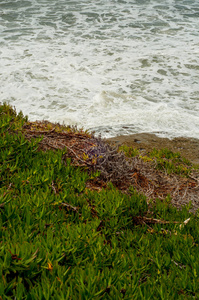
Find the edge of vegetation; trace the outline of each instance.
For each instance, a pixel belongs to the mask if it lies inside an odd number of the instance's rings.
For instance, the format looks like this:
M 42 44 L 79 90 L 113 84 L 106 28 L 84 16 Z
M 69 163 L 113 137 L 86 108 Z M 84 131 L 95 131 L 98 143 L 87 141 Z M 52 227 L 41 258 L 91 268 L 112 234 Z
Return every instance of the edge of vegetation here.
M 118 184 L 116 179 L 124 182 L 129 175 L 132 167 L 131 161 L 125 161 L 124 156 L 88 133 L 46 122 L 46 127 L 40 123 L 40 136 L 36 132 L 38 127 L 29 123 L 27 118 L 7 104 L 1 104 L 0 109 L 0 275 L 0 299 L 197 299 L 199 295 L 199 265 L 198 254 L 199 232 L 198 213 L 189 213 L 190 205 L 178 209 L 172 205 L 169 195 L 164 200 L 158 199 L 151 201 L 142 193 L 137 192 L 132 180 L 128 188 Z M 171 153 L 154 152 L 150 157 L 165 161 Z M 183 167 L 189 168 L 189 164 L 183 160 L 180 163 L 180 174 Z M 70 146 L 60 147 L 70 135 Z M 115 171 L 113 165 L 119 166 L 119 172 Z M 134 163 L 134 174 L 138 173 Z M 54 132 L 61 132 L 56 138 Z M 179 158 L 172 154 L 172 160 Z M 111 176 L 104 180 L 111 171 Z M 124 169 L 126 174 L 120 174 Z M 189 175 L 186 170 L 184 175 Z

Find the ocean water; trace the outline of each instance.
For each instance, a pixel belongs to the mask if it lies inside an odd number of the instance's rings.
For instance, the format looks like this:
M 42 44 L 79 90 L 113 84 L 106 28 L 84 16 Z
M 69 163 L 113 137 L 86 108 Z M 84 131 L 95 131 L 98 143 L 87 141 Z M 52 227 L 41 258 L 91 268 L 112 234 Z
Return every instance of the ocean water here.
M 173 137 L 182 136 L 199 138 L 199 0 L 103 0 L 95 1 L 81 0 L 0 0 L 0 102 L 7 102 L 15 106 L 17 111 L 22 110 L 32 121 L 46 119 L 50 121 L 74 125 L 92 130 L 104 137 L 110 137 L 118 135 L 145 132 L 155 133 L 160 136 Z

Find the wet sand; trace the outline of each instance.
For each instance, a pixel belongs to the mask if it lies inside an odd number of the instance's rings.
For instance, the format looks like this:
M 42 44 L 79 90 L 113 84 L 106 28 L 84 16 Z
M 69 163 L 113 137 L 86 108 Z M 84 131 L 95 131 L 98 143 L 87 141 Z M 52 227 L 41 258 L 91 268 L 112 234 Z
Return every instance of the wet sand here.
M 166 148 L 174 152 L 179 152 L 184 157 L 191 161 L 191 162 L 195 164 L 199 164 L 199 139 L 191 138 L 187 138 L 181 137 L 172 139 L 164 138 L 159 137 L 153 134 L 147 133 L 138 133 L 140 134 L 136 134 L 125 136 L 119 136 L 112 138 L 107 139 L 107 140 L 111 145 L 116 146 L 124 145 L 130 146 L 136 148 L 140 150 L 144 153 L 147 153 L 153 150 L 153 148 L 159 149 Z

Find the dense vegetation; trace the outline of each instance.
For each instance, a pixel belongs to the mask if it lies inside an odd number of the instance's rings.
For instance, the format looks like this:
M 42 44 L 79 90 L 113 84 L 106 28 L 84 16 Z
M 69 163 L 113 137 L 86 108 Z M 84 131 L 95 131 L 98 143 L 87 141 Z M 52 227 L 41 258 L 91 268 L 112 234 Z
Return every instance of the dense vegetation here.
M 38 150 L 38 144 L 41 139 L 33 139 L 29 141 L 24 137 L 22 127 L 27 120 L 21 113 L 17 114 L 14 109 L 6 105 L 0 105 L 0 299 L 159 299 L 199 299 L 199 293 L 199 229 L 198 214 L 190 214 L 187 206 L 179 211 L 170 204 L 169 197 L 163 202 L 159 200 L 150 204 L 149 210 L 147 197 L 137 193 L 134 188 L 130 187 L 128 193 L 123 193 L 117 189 L 110 183 L 104 188 L 95 190 L 87 186 L 87 182 L 95 179 L 98 173 L 89 173 L 81 167 L 73 166 L 69 158 L 63 163 L 63 155 L 65 158 L 68 150 L 44 151 Z

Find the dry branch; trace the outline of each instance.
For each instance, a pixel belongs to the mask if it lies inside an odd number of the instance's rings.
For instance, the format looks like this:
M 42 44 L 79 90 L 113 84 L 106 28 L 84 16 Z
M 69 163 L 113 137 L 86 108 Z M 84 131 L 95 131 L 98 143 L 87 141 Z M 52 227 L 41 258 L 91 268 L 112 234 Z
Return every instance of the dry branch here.
M 116 186 L 121 189 L 127 191 L 131 184 L 137 191 L 142 193 L 154 200 L 157 198 L 164 200 L 167 195 L 170 195 L 172 204 L 179 208 L 183 205 L 188 205 L 190 201 L 193 204 L 189 211 L 196 212 L 199 207 L 199 175 L 198 171 L 194 171 L 188 178 L 184 178 L 179 175 L 169 175 L 162 171 L 156 169 L 154 163 L 144 162 L 140 157 L 134 157 L 130 159 L 126 158 L 123 152 L 119 152 L 103 140 L 95 137 L 91 134 L 79 132 L 75 129 L 71 129 L 67 127 L 62 128 L 61 125 L 44 121 L 25 124 L 23 130 L 28 141 L 33 137 L 44 137 L 39 143 L 39 149 L 46 151 L 50 149 L 67 149 L 67 153 L 63 155 L 62 159 L 65 164 L 67 158 L 70 158 L 72 163 L 77 166 L 86 167 L 88 172 L 100 171 L 100 177 L 89 186 L 95 185 L 99 188 L 110 181 Z M 52 184 L 52 189 L 55 191 Z

